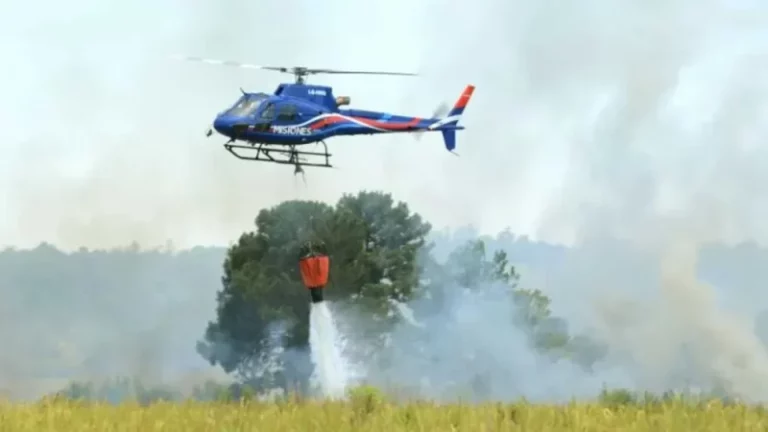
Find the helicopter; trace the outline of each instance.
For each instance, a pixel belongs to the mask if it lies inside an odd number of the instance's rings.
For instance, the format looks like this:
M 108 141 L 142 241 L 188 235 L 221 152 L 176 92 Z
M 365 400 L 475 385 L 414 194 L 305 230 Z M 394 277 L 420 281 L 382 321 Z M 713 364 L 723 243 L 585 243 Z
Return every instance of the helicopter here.
M 290 67 L 260 66 L 231 61 L 176 55 L 175 59 L 249 69 L 275 71 L 294 75 L 295 83 L 280 83 L 273 94 L 245 92 L 241 87 L 241 95 L 234 104 L 218 114 L 206 132 L 209 138 L 215 131 L 229 139 L 223 147 L 238 159 L 295 165 L 295 173 L 303 173 L 302 167 L 332 167 L 326 139 L 338 136 L 370 135 L 389 133 L 412 133 L 419 137 L 426 132 L 441 132 L 446 150 L 455 154 L 456 142 L 456 131 L 465 129 L 458 123 L 475 89 L 474 85 L 467 85 L 451 109 L 442 103 L 430 117 L 416 117 L 341 107 L 350 105 L 351 98 L 347 96 L 335 97 L 331 86 L 306 84 L 306 78 L 310 75 L 323 74 L 347 74 L 416 76 L 416 73 L 360 71 Z M 305 151 L 296 148 L 307 144 L 321 144 L 324 151 Z

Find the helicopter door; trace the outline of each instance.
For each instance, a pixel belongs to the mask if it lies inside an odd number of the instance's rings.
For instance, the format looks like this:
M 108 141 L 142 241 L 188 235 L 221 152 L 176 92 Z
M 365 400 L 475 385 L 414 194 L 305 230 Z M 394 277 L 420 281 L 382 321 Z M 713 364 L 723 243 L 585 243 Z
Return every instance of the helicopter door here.
M 257 116 L 256 121 L 254 125 L 254 130 L 258 132 L 264 132 L 269 131 L 271 126 L 274 122 L 275 118 L 275 108 L 274 104 L 270 103 L 266 107 L 262 109 L 261 113 Z
M 282 104 L 278 107 L 277 116 L 274 122 L 279 125 L 290 125 L 294 123 L 299 119 L 297 105 L 286 103 Z

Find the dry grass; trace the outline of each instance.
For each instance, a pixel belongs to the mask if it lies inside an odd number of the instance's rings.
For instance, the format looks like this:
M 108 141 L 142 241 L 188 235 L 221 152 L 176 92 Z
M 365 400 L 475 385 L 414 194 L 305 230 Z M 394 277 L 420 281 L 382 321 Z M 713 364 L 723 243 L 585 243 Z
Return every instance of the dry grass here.
M 634 404 L 610 407 L 604 404 L 576 404 L 553 406 L 528 404 L 442 405 L 427 403 L 391 404 L 375 397 L 359 396 L 348 402 L 290 401 L 271 403 L 243 402 L 159 402 L 144 406 L 128 403 L 120 405 L 80 402 L 63 399 L 50 399 L 32 404 L 0 403 L 0 431 L 27 431 L 32 432 L 55 431 L 189 431 L 298 431 L 380 431 L 385 432 L 408 431 L 557 431 L 561 430 L 592 431 L 696 431 L 767 430 L 768 416 L 761 408 L 735 404 L 727 405 L 717 402 L 694 404 L 677 401 L 648 404 Z

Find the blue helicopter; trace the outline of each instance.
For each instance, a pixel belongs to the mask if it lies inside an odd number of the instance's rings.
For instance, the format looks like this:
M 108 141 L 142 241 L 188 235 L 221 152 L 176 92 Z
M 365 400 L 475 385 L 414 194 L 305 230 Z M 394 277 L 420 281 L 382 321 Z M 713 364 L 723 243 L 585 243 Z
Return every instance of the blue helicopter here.
M 464 129 L 458 123 L 475 89 L 474 85 L 468 85 L 450 111 L 446 105 L 439 106 L 430 118 L 425 118 L 354 109 L 344 109 L 340 107 L 350 104 L 350 96 L 335 97 L 330 86 L 306 84 L 306 76 L 318 74 L 354 74 L 416 76 L 412 73 L 359 71 L 261 66 L 228 61 L 176 55 L 177 59 L 250 69 L 269 70 L 295 75 L 295 83 L 281 83 L 273 94 L 241 92 L 241 96 L 232 106 L 218 114 L 206 134 L 209 138 L 215 131 L 229 139 L 223 147 L 239 159 L 294 165 L 296 173 L 303 172 L 303 166 L 332 167 L 325 139 L 337 136 L 369 135 L 388 133 L 414 133 L 417 137 L 426 132 L 441 132 L 446 150 L 453 152 L 456 146 L 456 131 Z M 301 151 L 296 147 L 313 143 L 322 144 L 324 152 Z

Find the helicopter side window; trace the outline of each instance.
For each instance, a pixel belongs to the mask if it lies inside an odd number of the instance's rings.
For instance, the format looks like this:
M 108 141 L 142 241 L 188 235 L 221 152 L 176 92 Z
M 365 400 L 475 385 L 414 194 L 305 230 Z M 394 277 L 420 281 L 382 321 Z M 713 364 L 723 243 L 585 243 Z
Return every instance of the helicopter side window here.
M 240 116 L 249 116 L 256 112 L 262 102 L 265 98 L 258 95 L 249 95 L 243 97 L 238 101 L 236 105 L 231 108 L 228 112 L 229 115 Z
M 262 112 L 260 117 L 266 120 L 270 120 L 274 119 L 275 115 L 275 111 L 274 104 L 269 104 Z
M 291 121 L 295 120 L 298 116 L 298 111 L 296 106 L 292 104 L 283 104 L 279 108 L 277 119 L 285 121 Z

